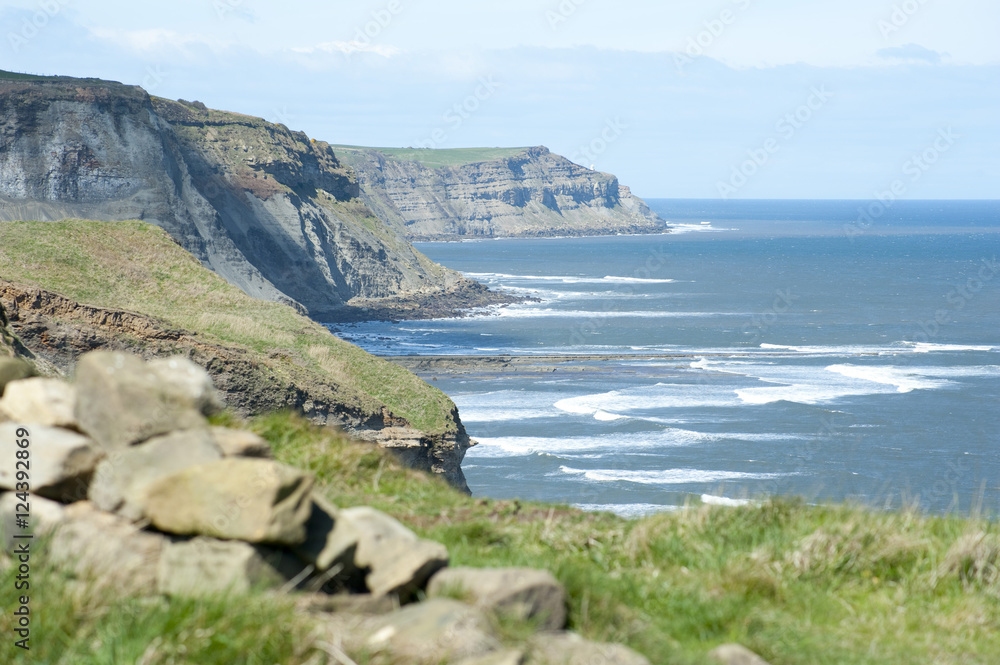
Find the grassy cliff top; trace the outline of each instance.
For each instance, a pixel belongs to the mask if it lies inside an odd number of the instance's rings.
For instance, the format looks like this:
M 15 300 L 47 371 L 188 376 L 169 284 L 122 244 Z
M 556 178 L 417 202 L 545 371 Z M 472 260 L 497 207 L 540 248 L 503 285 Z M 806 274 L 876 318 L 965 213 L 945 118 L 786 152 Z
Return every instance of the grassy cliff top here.
M 318 490 L 339 506 L 371 505 L 393 515 L 422 535 L 448 545 L 452 566 L 525 566 L 549 569 L 568 590 L 570 627 L 595 640 L 622 641 L 648 656 L 653 665 L 712 665 L 707 651 L 729 641 L 745 644 L 774 665 L 995 665 L 1000 641 L 1000 526 L 981 519 L 924 516 L 914 512 L 877 512 L 849 506 L 812 506 L 781 499 L 734 508 L 704 505 L 633 520 L 552 505 L 467 498 L 429 475 L 404 468 L 385 451 L 352 443 L 333 431 L 315 428 L 297 416 L 274 414 L 254 420 L 248 425 L 271 443 L 277 460 L 315 473 Z M 32 645 L 32 662 L 89 664 L 186 662 L 213 665 L 243 662 L 301 665 L 335 662 L 323 656 L 331 630 L 295 608 L 294 596 L 257 594 L 199 600 L 130 598 L 73 584 L 46 569 L 46 556 L 33 563 L 31 609 L 38 626 Z M 0 585 L 13 589 L 17 566 L 0 569 Z M 11 635 L 17 618 L 8 611 L 0 615 L 0 631 Z M 12 639 L 0 643 L 0 662 L 14 662 Z M 383 662 L 351 653 L 357 664 Z
M 344 341 L 286 305 L 252 298 L 204 267 L 159 228 L 143 222 L 100 222 L 68 220 L 59 222 L 6 222 L 0 225 L 0 278 L 52 291 L 81 303 L 136 312 L 154 317 L 174 327 L 197 333 L 207 340 L 248 349 L 263 364 L 290 381 L 319 381 L 339 386 L 343 398 L 376 413 L 382 404 L 417 428 L 434 435 L 454 427 L 449 416 L 454 405 L 447 396 L 400 367 L 377 358 Z
M 349 152 L 377 151 L 396 161 L 406 161 L 417 162 L 429 168 L 453 167 L 519 155 L 530 149 L 526 147 L 502 148 L 474 148 L 438 149 L 365 147 L 344 145 L 332 145 L 336 152 Z

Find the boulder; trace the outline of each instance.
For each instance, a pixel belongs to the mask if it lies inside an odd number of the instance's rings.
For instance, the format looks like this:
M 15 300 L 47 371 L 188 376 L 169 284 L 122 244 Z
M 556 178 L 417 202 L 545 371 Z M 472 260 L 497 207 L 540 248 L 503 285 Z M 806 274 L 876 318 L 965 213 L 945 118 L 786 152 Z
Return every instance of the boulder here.
M 27 528 L 18 528 L 16 524 L 16 515 L 24 513 L 22 502 L 11 492 L 0 493 L 0 530 L 3 534 L 3 541 L 4 549 L 9 551 L 14 545 L 15 541 L 14 534 L 33 534 L 35 538 L 51 533 L 56 526 L 63 521 L 65 514 L 65 505 L 36 495 L 29 496 L 28 507 Z
M 145 516 L 160 530 L 179 535 L 207 535 L 222 539 L 234 539 L 257 543 L 301 545 L 306 539 L 305 525 L 312 511 L 311 491 L 314 479 L 306 473 L 270 460 L 243 458 L 227 458 L 190 467 L 179 472 L 162 478 L 150 486 L 146 494 L 144 510 Z
M 409 606 L 380 618 L 375 622 L 365 644 L 374 657 L 383 656 L 413 665 L 435 665 L 484 655 L 499 649 L 500 645 L 488 618 L 482 611 L 454 600 L 438 598 Z
M 424 586 L 429 578 L 448 563 L 448 552 L 443 544 L 418 538 L 414 533 L 393 518 L 373 508 L 362 506 L 345 509 L 338 512 L 335 532 L 342 531 L 345 541 L 355 540 L 357 544 L 354 559 L 355 566 L 360 569 L 367 569 L 366 582 L 368 588 L 375 596 L 395 594 L 405 601 Z
M 36 376 L 37 372 L 31 364 L 19 358 L 0 357 L 0 396 L 4 395 L 6 387 L 9 383 L 27 378 Z
M 539 633 L 529 641 L 529 655 L 525 665 L 650 665 L 646 658 L 623 645 L 592 642 L 573 632 L 560 632 L 556 633 Z
M 533 621 L 539 629 L 551 631 L 561 630 L 566 624 L 566 596 L 564 588 L 549 571 L 521 568 L 493 569 L 462 568 L 445 568 L 431 578 L 426 591 L 429 597 L 457 594 L 462 598 L 478 607 L 521 620 Z
M 515 650 L 505 650 L 493 652 L 483 655 L 461 660 L 455 665 L 521 665 L 525 662 L 526 656 L 525 651 L 513 649 Z
M 191 430 L 183 430 L 152 438 L 141 444 L 113 451 L 98 465 L 90 486 L 89 497 L 99 509 L 111 512 L 117 512 L 128 519 L 138 520 L 144 517 L 146 495 L 150 487 L 161 479 L 193 466 L 222 459 L 222 454 L 207 428 Z
M 141 530 L 123 518 L 97 510 L 90 502 L 82 501 L 66 507 L 63 520 L 53 532 L 45 551 L 45 558 L 55 566 L 83 578 L 89 579 L 119 594 L 151 595 L 157 593 L 159 560 L 167 540 L 166 536 Z
M 252 432 L 221 427 L 212 427 L 210 431 L 214 441 L 225 457 L 249 457 L 272 458 L 272 451 L 269 443 L 261 437 Z
M 709 658 L 724 665 L 767 665 L 769 664 L 755 653 L 739 644 L 725 644 L 714 649 L 708 654 Z
M 108 450 L 120 449 L 178 429 L 192 429 L 208 426 L 202 411 L 205 398 L 197 388 L 192 392 L 188 382 L 175 378 L 162 366 L 150 366 L 137 356 L 118 352 L 96 351 L 83 355 L 76 368 L 76 417 L 81 429 Z M 178 372 L 187 376 L 188 368 Z
M 332 588 L 354 586 L 350 583 L 359 578 L 363 580 L 363 576 L 353 562 L 360 537 L 358 532 L 346 523 L 340 529 L 336 528 L 338 521 L 338 509 L 320 496 L 314 494 L 309 518 L 306 523 L 306 540 L 292 550 L 305 562 L 314 566 L 319 574 L 330 571 L 335 574 L 328 576 Z
M 191 405 L 207 416 L 221 412 L 226 407 L 207 370 L 188 358 L 181 356 L 167 358 L 158 358 L 148 361 L 148 366 L 160 379 L 162 383 L 172 395 L 183 395 L 190 401 Z
M 80 434 L 59 428 L 3 422 L 0 426 L 0 461 L 0 488 L 12 490 L 17 488 L 15 452 L 21 450 L 17 445 L 19 429 L 24 428 L 29 431 L 29 474 L 30 492 L 66 503 L 86 498 L 89 486 L 96 467 L 104 453 L 88 438 Z
M 236 541 L 227 541 L 204 537 L 196 537 L 189 540 L 174 540 L 166 544 L 159 562 L 158 585 L 160 592 L 169 595 L 193 597 L 225 592 L 244 593 L 254 589 L 281 588 L 303 572 L 303 565 L 288 553 L 277 549 Z
M 74 387 L 61 380 L 37 377 L 10 382 L 0 399 L 0 415 L 6 416 L 8 420 L 69 429 L 78 429 L 74 413 L 76 399 Z

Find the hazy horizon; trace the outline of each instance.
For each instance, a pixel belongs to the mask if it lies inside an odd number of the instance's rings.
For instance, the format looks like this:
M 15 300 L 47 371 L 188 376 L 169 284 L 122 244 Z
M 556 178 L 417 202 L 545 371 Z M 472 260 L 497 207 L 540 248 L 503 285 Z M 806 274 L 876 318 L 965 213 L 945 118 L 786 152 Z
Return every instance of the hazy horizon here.
M 143 86 L 152 95 L 202 101 L 210 107 L 260 116 L 330 143 L 403 147 L 546 146 L 584 166 L 612 172 L 642 198 L 711 199 L 871 200 L 895 188 L 898 199 L 947 200 L 995 199 L 1000 167 L 1000 49 L 990 28 L 1000 23 L 1000 6 L 980 0 L 941 5 L 923 0 L 849 1 L 832 6 L 804 6 L 787 0 L 759 3 L 749 0 L 605 3 L 598 0 L 513 1 L 504 5 L 470 6 L 450 0 L 433 5 L 403 0 L 385 0 L 338 7 L 312 1 L 273 6 L 258 0 L 126 4 L 118 0 L 101 0 L 82 7 L 64 0 L 13 0 L 0 9 L 6 30 L 0 50 L 0 69 L 107 79 Z

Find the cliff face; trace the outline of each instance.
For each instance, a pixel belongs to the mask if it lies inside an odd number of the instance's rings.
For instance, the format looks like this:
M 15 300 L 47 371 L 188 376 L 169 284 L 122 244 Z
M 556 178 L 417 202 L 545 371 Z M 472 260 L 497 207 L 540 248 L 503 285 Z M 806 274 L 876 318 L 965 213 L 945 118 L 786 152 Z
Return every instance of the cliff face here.
M 464 237 L 515 237 L 633 233 L 658 233 L 666 231 L 665 223 L 612 175 L 583 168 L 543 147 L 534 147 L 514 155 L 460 165 L 431 168 L 418 162 L 396 158 L 374 149 L 338 148 L 338 154 L 357 171 L 362 198 L 384 221 L 398 229 L 411 240 L 448 239 Z
M 208 110 L 203 105 L 150 98 L 141 88 L 96 80 L 58 79 L 37 81 L 0 80 L 0 220 L 53 220 L 71 217 L 98 220 L 142 219 L 160 226 L 204 264 L 252 296 L 301 306 L 315 318 L 330 320 L 359 317 L 349 301 L 360 298 L 369 307 L 380 299 L 420 298 L 471 289 L 478 305 L 491 299 L 473 283 L 425 258 L 396 232 L 382 224 L 360 200 L 358 182 L 327 145 L 257 118 Z

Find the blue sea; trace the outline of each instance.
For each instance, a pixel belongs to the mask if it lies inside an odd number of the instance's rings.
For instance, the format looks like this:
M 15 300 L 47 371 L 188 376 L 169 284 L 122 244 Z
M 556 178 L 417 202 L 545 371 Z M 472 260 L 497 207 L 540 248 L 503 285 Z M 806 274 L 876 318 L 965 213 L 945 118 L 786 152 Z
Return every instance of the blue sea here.
M 539 371 L 447 373 L 424 377 L 452 397 L 471 436 L 478 441 L 462 465 L 474 495 L 543 500 L 634 515 L 678 508 L 693 499 L 732 505 L 772 495 L 797 495 L 810 502 L 848 500 L 882 508 L 915 504 L 927 512 L 1000 513 L 1000 201 L 939 202 L 651 200 L 649 205 L 676 229 L 665 235 L 503 240 L 418 244 L 430 258 L 493 287 L 538 299 L 457 319 L 333 326 L 335 333 L 379 355 L 580 355 L 579 361 L 544 363 Z

